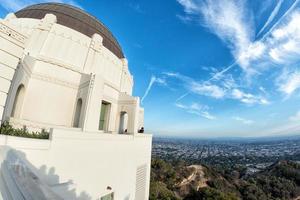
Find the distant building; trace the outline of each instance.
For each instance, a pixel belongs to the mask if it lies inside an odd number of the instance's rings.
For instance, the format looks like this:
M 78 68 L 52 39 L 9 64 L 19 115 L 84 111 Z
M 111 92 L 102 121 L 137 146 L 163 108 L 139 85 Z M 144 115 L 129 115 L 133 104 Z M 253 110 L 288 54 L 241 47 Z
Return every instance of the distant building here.
M 6 136 L 0 136 L 0 145 L 4 146 L 6 150 L 2 152 L 2 164 L 8 157 L 9 147 L 21 158 L 27 160 L 32 165 L 30 168 L 50 190 L 64 199 L 74 199 L 74 194 L 70 195 L 59 187 L 72 182 L 69 186 L 80 199 L 132 199 L 141 200 L 148 199 L 150 176 L 151 148 L 151 135 L 137 133 L 144 125 L 144 110 L 140 106 L 140 99 L 132 96 L 133 78 L 128 69 L 128 64 L 120 46 L 110 31 L 94 17 L 82 10 L 68 5 L 56 3 L 45 3 L 27 7 L 13 14 L 8 14 L 4 20 L 0 19 L 0 122 L 7 121 L 15 127 L 25 127 L 32 131 L 38 131 L 45 130 L 50 131 L 50 140 L 44 141 Z M 56 169 L 50 173 L 58 177 L 54 180 L 49 175 L 49 169 Z

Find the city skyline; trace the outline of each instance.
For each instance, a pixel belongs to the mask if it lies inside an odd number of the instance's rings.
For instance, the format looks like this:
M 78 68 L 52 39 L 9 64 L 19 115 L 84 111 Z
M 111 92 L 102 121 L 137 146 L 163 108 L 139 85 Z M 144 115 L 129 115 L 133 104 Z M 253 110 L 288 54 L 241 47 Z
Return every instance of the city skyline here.
M 146 111 L 145 120 L 146 131 L 161 136 L 220 137 L 235 137 L 291 135 L 300 133 L 300 89 L 300 70 L 299 66 L 300 34 L 300 12 L 298 0 L 258 1 L 219 1 L 177 0 L 167 1 L 162 4 L 159 0 L 150 1 L 107 1 L 62 0 L 57 2 L 68 3 L 77 6 L 91 13 L 102 21 L 114 34 L 120 43 L 129 62 L 129 67 L 135 79 L 134 95 L 139 96 Z M 0 16 L 4 17 L 8 12 L 13 12 L 27 5 L 47 1 L 29 0 L 20 0 L 16 1 L 0 0 Z

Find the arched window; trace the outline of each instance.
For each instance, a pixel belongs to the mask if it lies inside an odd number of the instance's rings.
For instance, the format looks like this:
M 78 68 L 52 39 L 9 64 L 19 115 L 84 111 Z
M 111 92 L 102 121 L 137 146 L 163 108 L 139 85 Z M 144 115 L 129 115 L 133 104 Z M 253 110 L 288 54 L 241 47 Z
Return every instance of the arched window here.
M 25 88 L 23 84 L 21 84 L 18 88 L 15 96 L 12 112 L 11 116 L 15 118 L 20 118 L 20 116 L 23 104 L 24 96 L 25 92 Z
M 75 113 L 73 127 L 79 127 L 81 114 L 82 106 L 82 100 L 81 98 L 77 100 L 76 108 Z
M 127 112 L 121 112 L 120 115 L 120 121 L 119 130 L 119 134 L 126 134 L 127 130 L 128 132 L 127 128 L 129 127 L 127 127 L 128 121 L 128 116 Z

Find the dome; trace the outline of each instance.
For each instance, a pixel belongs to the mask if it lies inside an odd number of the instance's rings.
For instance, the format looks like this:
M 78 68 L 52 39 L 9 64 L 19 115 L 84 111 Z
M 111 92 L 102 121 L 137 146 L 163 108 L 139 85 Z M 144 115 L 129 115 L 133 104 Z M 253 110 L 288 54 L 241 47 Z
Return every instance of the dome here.
M 115 38 L 105 25 L 103 24 L 93 16 L 80 9 L 73 6 L 60 3 L 43 3 L 41 4 L 37 4 L 27 7 L 16 12 L 15 15 L 19 18 L 25 18 L 42 19 L 46 14 L 51 13 L 56 15 L 58 24 L 68 27 L 77 31 L 89 37 L 96 33 L 103 37 L 103 45 L 113 53 L 119 58 L 125 58 L 121 48 L 119 44 Z

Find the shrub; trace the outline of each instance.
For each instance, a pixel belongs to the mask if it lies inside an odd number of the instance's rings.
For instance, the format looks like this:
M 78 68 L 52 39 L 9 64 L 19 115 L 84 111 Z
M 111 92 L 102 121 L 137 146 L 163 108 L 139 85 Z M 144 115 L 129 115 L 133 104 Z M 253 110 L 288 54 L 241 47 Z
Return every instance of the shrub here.
M 20 137 L 28 138 L 43 139 L 49 139 L 49 132 L 47 132 L 44 130 L 43 130 L 40 132 L 29 132 L 26 127 L 25 127 L 21 129 L 17 129 L 12 126 L 7 122 L 5 122 L 1 124 L 0 131 L 0 135 L 6 135 Z

